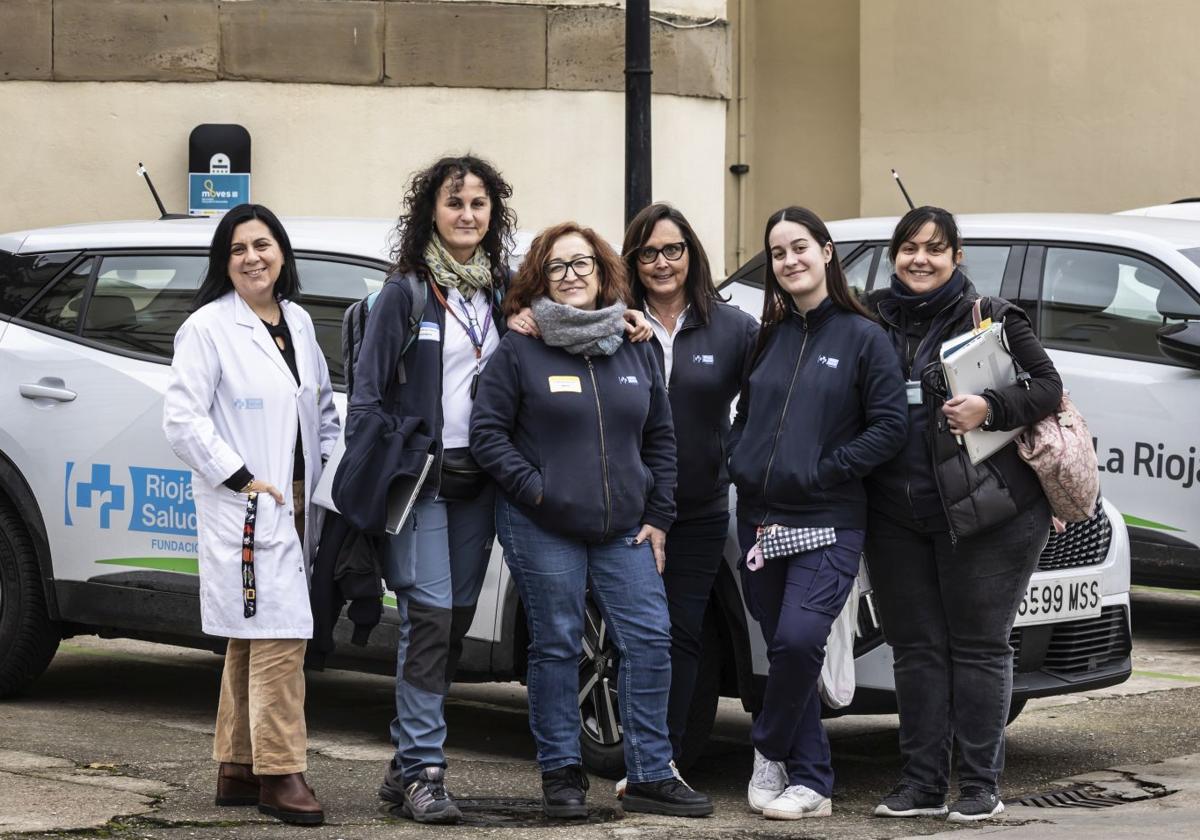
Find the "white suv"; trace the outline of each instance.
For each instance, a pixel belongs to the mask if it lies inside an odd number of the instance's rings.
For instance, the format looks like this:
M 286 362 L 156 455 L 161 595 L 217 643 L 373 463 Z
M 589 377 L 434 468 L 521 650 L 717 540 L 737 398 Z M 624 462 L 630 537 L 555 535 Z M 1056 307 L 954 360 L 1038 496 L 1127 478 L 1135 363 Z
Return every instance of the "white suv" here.
M 219 650 L 224 642 L 200 633 L 194 510 L 189 471 L 173 456 L 161 432 L 161 403 L 175 331 L 187 314 L 205 266 L 214 220 L 188 220 L 80 225 L 0 236 L 0 392 L 7 395 L 0 403 L 0 697 L 16 693 L 45 670 L 61 637 L 82 634 L 141 638 Z M 1107 503 L 1094 519 L 1050 541 L 1013 638 L 1018 654 L 1014 714 L 1028 696 L 1076 691 L 1121 682 L 1131 673 L 1126 527 Z M 340 328 L 344 307 L 383 284 L 389 221 L 294 219 L 285 222 L 297 254 L 302 291 L 299 302 L 311 313 L 335 383 L 341 383 Z M 744 611 L 736 574 L 737 545 L 731 536 L 705 626 L 706 650 L 696 689 L 684 761 L 697 757 L 709 735 L 719 694 L 740 697 L 748 710 L 757 708 L 767 667 L 762 636 Z M 519 601 L 498 547 L 493 554 L 459 669 L 463 680 L 523 679 L 528 636 Z M 596 608 L 591 605 L 580 666 L 580 715 L 586 760 L 594 771 L 619 775 L 624 771 L 616 693 L 617 659 Z M 856 648 L 859 689 L 850 712 L 894 709 L 891 657 L 866 594 Z M 395 611 L 390 608 L 364 648 L 349 644 L 350 624 L 340 623 L 331 666 L 393 673 L 396 634 Z

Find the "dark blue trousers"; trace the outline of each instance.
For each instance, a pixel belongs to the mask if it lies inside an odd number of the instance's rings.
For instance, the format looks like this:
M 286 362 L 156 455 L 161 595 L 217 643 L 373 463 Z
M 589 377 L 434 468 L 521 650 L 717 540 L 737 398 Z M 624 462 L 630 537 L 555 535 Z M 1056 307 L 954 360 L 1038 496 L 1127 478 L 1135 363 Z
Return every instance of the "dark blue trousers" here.
M 762 709 L 754 721 L 751 734 L 754 745 L 767 759 L 786 763 L 789 785 L 803 785 L 828 798 L 832 792 L 834 778 L 829 743 L 821 718 L 821 702 L 817 688 L 830 627 L 843 607 L 857 573 L 865 535 L 861 530 L 837 529 L 837 543 L 812 551 L 768 561 L 757 571 L 742 570 L 743 588 L 750 613 L 758 620 L 768 649 L 769 668 Z M 739 538 L 745 552 L 754 543 L 754 528 L 739 524 Z

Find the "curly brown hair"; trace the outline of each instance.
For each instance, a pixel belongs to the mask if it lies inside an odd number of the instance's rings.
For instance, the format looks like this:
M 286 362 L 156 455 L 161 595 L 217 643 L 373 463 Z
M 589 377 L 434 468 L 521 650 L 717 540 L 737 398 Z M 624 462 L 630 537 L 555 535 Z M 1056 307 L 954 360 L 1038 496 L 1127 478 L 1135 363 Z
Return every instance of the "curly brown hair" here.
M 544 268 L 554 244 L 562 237 L 569 234 L 577 234 L 585 239 L 596 258 L 596 269 L 599 275 L 598 307 L 605 307 L 621 302 L 628 305 L 631 299 L 627 273 L 624 263 L 612 247 L 591 228 L 569 221 L 546 228 L 536 236 L 504 300 L 504 313 L 511 315 L 530 305 L 535 298 L 549 295 L 549 283 Z
M 404 210 L 393 233 L 392 272 L 429 275 L 423 253 L 435 230 L 434 217 L 438 195 L 443 184 L 449 179 L 454 190 L 460 189 L 467 174 L 473 174 L 482 181 L 491 201 L 491 213 L 488 229 L 480 244 L 490 260 L 494 276 L 502 279 L 507 257 L 513 246 L 513 235 L 517 222 L 515 212 L 506 204 L 512 195 L 512 188 L 495 167 L 484 160 L 469 154 L 458 157 L 444 157 L 414 175 L 403 200 Z

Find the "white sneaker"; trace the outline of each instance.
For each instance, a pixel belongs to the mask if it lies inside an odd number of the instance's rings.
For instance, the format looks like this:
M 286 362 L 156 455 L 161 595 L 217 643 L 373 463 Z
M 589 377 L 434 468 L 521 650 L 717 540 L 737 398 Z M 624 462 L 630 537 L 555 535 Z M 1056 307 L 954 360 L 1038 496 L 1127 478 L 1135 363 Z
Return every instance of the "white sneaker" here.
M 804 818 L 827 817 L 831 815 L 832 809 L 830 799 L 802 785 L 794 785 L 786 788 L 781 795 L 763 807 L 763 816 L 768 819 L 783 820 L 796 820 Z
M 614 791 L 617 798 L 622 799 L 625 793 L 627 785 L 627 777 L 624 777 L 614 784 Z M 686 787 L 692 789 L 690 785 L 684 780 L 673 759 L 669 764 L 675 778 Z
M 755 813 L 762 813 L 764 808 L 782 794 L 788 786 L 787 774 L 784 763 L 768 760 L 756 749 L 754 753 L 754 765 L 751 779 L 748 786 L 748 804 Z

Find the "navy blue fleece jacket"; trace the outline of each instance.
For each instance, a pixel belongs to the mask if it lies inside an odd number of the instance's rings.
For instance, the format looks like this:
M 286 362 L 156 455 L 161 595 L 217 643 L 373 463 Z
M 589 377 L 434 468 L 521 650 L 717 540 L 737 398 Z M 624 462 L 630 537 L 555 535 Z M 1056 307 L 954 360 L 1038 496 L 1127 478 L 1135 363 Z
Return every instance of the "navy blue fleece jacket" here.
M 582 357 L 511 331 L 506 334 L 482 374 L 471 417 L 470 444 L 474 459 L 492 476 L 507 499 L 543 528 L 572 538 L 600 542 L 644 523 L 668 530 L 675 519 L 676 449 L 670 409 L 661 371 L 649 345 L 625 343 L 611 356 Z
M 876 467 L 894 457 L 905 444 L 908 423 L 905 386 L 898 359 L 884 331 L 868 318 L 840 309 L 828 298 L 805 316 L 793 311 L 771 331 L 740 398 L 730 441 L 730 474 L 738 490 L 738 517 L 756 524 L 775 523 L 798 527 L 866 528 L 867 499 L 862 479 Z

